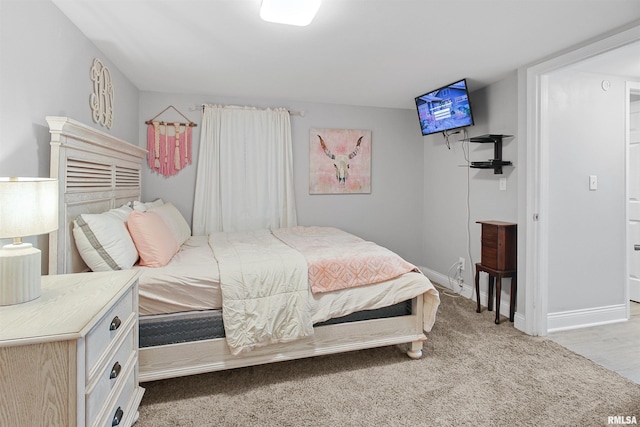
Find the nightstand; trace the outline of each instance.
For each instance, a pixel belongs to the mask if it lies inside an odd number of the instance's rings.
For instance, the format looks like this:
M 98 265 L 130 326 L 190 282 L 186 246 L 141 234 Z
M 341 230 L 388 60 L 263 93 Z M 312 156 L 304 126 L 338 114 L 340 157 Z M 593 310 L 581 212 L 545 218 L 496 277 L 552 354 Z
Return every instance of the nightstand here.
M 0 370 L 2 377 L 0 384 L 0 425 L 23 426 L 58 425 L 63 426 L 131 426 L 137 418 L 137 410 L 144 391 L 138 384 L 138 272 L 134 270 L 125 271 L 42 276 L 42 296 L 26 303 L 0 307 Z
M 481 312 L 480 302 L 479 281 L 480 272 L 488 273 L 488 296 L 487 307 L 490 312 L 493 308 L 493 288 L 495 278 L 496 290 L 496 313 L 495 324 L 499 323 L 502 278 L 511 278 L 510 307 L 509 319 L 513 323 L 515 310 L 517 287 L 517 224 L 503 221 L 476 221 L 482 225 L 481 238 L 481 263 L 476 264 L 475 280 L 477 304 L 477 313 Z

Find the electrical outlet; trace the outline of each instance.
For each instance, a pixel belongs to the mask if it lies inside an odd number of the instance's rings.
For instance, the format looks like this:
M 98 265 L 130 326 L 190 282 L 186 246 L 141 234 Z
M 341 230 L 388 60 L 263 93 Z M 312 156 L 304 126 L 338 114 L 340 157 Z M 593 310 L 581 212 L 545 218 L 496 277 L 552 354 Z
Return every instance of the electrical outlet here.
M 458 262 L 459 264 L 459 269 L 462 271 L 466 270 L 465 269 L 465 259 L 464 257 L 460 257 Z

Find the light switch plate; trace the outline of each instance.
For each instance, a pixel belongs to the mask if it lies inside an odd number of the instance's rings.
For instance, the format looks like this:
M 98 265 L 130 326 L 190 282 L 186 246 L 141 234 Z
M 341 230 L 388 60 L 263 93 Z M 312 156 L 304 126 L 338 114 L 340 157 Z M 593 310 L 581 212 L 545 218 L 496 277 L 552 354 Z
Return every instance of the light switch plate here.
M 589 189 L 590 191 L 594 191 L 597 190 L 598 183 L 596 175 L 590 175 L 589 178 Z
M 499 189 L 502 191 L 506 191 L 507 187 L 507 182 L 506 178 L 500 178 L 499 183 Z

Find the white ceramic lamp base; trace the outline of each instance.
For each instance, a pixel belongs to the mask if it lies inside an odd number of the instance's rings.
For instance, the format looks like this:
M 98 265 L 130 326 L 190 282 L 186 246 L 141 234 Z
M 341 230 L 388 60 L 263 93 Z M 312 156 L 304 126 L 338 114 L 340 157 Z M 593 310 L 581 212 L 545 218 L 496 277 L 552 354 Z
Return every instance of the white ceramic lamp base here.
M 0 305 L 11 305 L 26 302 L 38 298 L 41 294 L 41 251 L 28 243 L 22 243 L 18 244 L 7 244 L 0 251 Z

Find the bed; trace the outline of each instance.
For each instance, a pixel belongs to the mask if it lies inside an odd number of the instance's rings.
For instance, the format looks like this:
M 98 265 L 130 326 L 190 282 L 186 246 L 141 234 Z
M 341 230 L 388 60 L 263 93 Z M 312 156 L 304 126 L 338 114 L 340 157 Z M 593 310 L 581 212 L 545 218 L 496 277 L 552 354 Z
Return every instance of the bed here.
M 247 234 L 223 233 L 186 237 L 168 263 L 162 267 L 131 266 L 140 270 L 140 328 L 139 377 L 142 382 L 314 356 L 391 345 L 404 345 L 410 358 L 420 358 L 426 334 L 433 324 L 439 303 L 439 294 L 426 277 L 414 269 L 390 278 L 351 288 L 329 288 L 313 293 L 306 281 L 312 272 L 307 248 L 295 247 L 295 243 L 306 244 L 300 237 L 309 233 L 335 234 L 340 238 L 352 240 L 360 239 L 336 229 L 297 226 L 294 230 L 262 230 Z M 120 207 L 137 205 L 141 211 L 158 207 L 141 201 L 141 170 L 146 150 L 66 117 L 47 117 L 51 135 L 51 177 L 59 179 L 59 229 L 49 237 L 49 274 L 63 274 L 89 270 L 80 252 L 82 244 L 74 238 L 74 220 L 119 211 Z M 232 264 L 239 247 L 255 247 L 259 244 L 271 245 L 266 253 L 281 253 L 287 265 L 295 259 L 297 263 L 290 271 L 298 271 L 304 262 L 304 288 L 293 289 L 305 308 L 277 309 L 277 317 L 300 316 L 295 328 L 276 326 L 274 330 L 285 330 L 285 334 L 239 345 L 233 344 L 236 336 L 244 337 L 247 330 L 260 332 L 266 320 L 260 318 L 254 326 L 252 308 L 243 313 L 248 322 L 230 322 L 232 297 L 235 266 L 262 263 L 242 260 Z M 234 331 L 240 323 L 246 323 L 240 333 Z M 269 260 L 267 278 L 274 274 Z M 290 287 L 290 274 L 287 269 L 286 285 Z M 279 291 L 274 291 L 275 300 L 281 299 Z M 246 277 L 254 275 L 241 271 L 240 276 Z M 160 205 L 171 205 L 160 200 Z

